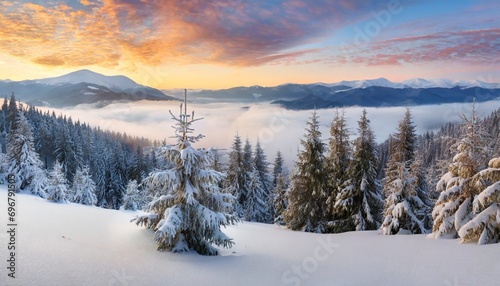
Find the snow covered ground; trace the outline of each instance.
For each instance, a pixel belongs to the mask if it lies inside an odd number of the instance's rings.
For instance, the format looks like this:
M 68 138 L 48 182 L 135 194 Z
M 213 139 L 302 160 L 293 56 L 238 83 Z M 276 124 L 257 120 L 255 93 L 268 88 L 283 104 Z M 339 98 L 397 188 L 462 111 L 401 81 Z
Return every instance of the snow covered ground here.
M 445 286 L 486 285 L 499 285 L 498 274 L 500 270 L 500 244 L 489 245 L 461 244 L 456 240 L 430 240 L 423 235 L 403 236 L 382 236 L 373 231 L 338 234 L 315 234 L 290 231 L 279 226 L 245 222 L 224 230 L 237 244 L 231 249 L 223 249 L 218 257 L 206 257 L 195 254 L 177 254 L 157 251 L 151 232 L 128 222 L 136 213 L 128 211 L 116 211 L 74 204 L 56 204 L 28 194 L 17 194 L 16 279 L 7 277 L 8 242 L 6 209 L 7 203 L 6 185 L 0 185 L 0 285 L 441 285 Z

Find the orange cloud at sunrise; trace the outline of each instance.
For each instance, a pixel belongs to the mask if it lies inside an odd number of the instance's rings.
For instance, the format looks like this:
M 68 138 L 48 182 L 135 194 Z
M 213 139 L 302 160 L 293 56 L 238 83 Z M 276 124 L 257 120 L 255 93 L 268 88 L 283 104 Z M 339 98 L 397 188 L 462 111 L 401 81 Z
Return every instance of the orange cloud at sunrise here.
M 276 85 L 288 82 L 302 83 L 383 77 L 393 80 L 402 80 L 413 77 L 481 78 L 486 81 L 499 81 L 500 27 L 494 8 L 499 8 L 495 1 L 484 1 L 481 6 L 472 1 L 462 1 L 458 3 L 431 3 L 427 1 L 347 1 L 308 1 L 302 0 L 282 1 L 170 0 L 152 1 L 142 0 L 62 1 L 0 1 L 0 66 L 0 78 L 17 80 L 56 76 L 85 67 L 108 75 L 125 74 L 140 83 L 160 88 L 220 88 L 241 85 Z

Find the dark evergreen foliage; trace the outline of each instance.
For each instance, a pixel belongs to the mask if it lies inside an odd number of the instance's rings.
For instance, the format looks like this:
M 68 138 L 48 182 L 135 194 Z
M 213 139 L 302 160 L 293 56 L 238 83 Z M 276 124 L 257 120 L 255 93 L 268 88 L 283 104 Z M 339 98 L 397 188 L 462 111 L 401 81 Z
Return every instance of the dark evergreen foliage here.
M 383 207 L 383 201 L 380 189 L 380 184 L 377 175 L 378 158 L 374 135 L 369 124 L 370 122 L 366 115 L 365 109 L 358 123 L 358 137 L 353 141 L 354 149 L 353 157 L 346 171 L 345 180 L 333 204 L 333 211 L 334 219 L 332 227 L 334 232 L 341 232 L 359 230 L 374 230 L 381 226 L 381 214 Z
M 292 176 L 289 197 L 289 205 L 285 215 L 285 220 L 288 226 L 294 230 L 302 230 L 308 232 L 325 232 L 325 226 L 324 215 L 326 207 L 326 172 L 324 168 L 325 159 L 324 155 L 325 149 L 324 143 L 321 140 L 321 133 L 319 129 L 318 117 L 315 110 L 307 123 L 305 139 L 300 141 L 303 148 L 296 163 L 295 170 Z

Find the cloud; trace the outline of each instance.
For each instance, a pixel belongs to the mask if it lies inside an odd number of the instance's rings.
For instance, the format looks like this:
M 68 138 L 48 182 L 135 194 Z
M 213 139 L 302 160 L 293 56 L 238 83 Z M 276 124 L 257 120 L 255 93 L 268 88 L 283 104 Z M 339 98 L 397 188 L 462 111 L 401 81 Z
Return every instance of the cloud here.
M 349 45 L 342 47 L 342 53 L 331 55 L 327 58 L 327 62 L 340 64 L 351 63 L 374 66 L 391 65 L 398 65 L 406 63 L 421 63 L 426 62 L 449 61 L 467 62 L 477 64 L 498 64 L 500 60 L 500 29 L 494 28 L 495 29 L 474 30 L 470 30 L 450 32 L 443 32 L 427 35 L 397 38 L 381 41 L 376 41 L 362 45 Z
M 117 66 L 124 61 L 153 65 L 170 62 L 185 63 L 207 63 L 237 66 L 261 65 L 279 60 L 287 60 L 309 53 L 310 49 L 296 49 L 301 45 L 317 42 L 333 28 L 348 24 L 384 4 L 379 1 L 311 1 L 300 0 L 277 2 L 269 1 L 217 0 L 213 1 L 179 0 L 144 1 L 140 0 L 114 0 L 92 1 L 86 0 L 78 2 L 46 2 L 42 4 L 27 3 L 20 1 L 0 2 L 0 21 L 3 26 L 0 32 L 0 51 L 16 56 L 29 58 L 35 63 L 43 65 L 61 65 L 72 67 L 86 65 Z
M 298 48 L 302 45 L 320 42 L 322 38 L 336 28 L 354 21 L 375 7 L 381 6 L 380 1 L 365 2 L 357 1 L 286 1 L 280 2 L 258 1 L 249 2 L 245 1 L 182 1 L 174 4 L 162 6 L 165 17 L 162 22 L 166 34 L 180 37 L 175 40 L 176 47 L 190 52 L 185 56 L 191 61 L 197 61 L 230 65 L 244 66 L 259 65 L 285 58 L 292 58 L 310 51 Z M 180 28 L 183 35 L 175 35 Z
M 33 57 L 32 61 L 38 64 L 49 66 L 63 66 L 65 63 L 65 61 L 59 57 L 57 56 L 42 56 L 34 58 Z

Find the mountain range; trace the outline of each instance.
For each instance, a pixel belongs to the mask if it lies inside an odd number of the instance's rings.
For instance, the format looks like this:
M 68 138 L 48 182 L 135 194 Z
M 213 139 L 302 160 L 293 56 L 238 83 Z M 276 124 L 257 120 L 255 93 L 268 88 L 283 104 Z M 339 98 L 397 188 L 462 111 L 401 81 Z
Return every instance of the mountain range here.
M 203 103 L 243 103 L 248 104 L 264 102 L 270 102 L 293 110 L 355 106 L 375 107 L 388 106 L 406 106 L 449 103 L 471 102 L 474 98 L 478 102 L 500 99 L 500 84 L 483 82 L 478 80 L 465 81 L 445 79 L 428 80 L 419 78 L 398 82 L 393 82 L 383 78 L 367 80 L 345 81 L 334 83 L 295 84 L 290 83 L 272 87 L 253 86 L 214 90 L 189 90 L 189 101 Z M 0 80 L 0 97 L 10 96 L 13 91 L 18 99 L 36 106 L 66 107 L 86 103 L 96 103 L 100 106 L 117 101 L 160 100 L 176 100 L 183 99 L 184 89 L 161 90 L 139 84 L 124 75 L 108 76 L 84 69 L 61 76 L 41 79 L 20 81 Z
M 61 76 L 34 80 L 14 81 L 6 80 L 0 81 L 0 96 L 4 97 L 14 93 L 17 99 L 36 106 L 64 107 L 73 106 L 80 104 L 98 103 L 102 105 L 117 101 L 159 100 L 178 100 L 165 94 L 157 89 L 138 84 L 129 78 L 121 75 L 113 76 L 107 76 L 88 70 L 84 69 Z
M 500 84 L 483 82 L 477 80 L 463 81 L 444 79 L 429 80 L 421 79 L 412 79 L 398 83 L 392 82 L 384 78 L 370 80 L 344 81 L 333 83 L 295 84 L 291 83 L 272 87 L 253 86 L 247 87 L 237 87 L 219 90 L 193 90 L 189 92 L 191 100 L 197 102 L 236 102 L 245 103 L 268 102 L 280 105 L 288 109 L 299 110 L 319 108 L 325 108 L 355 106 L 375 107 L 390 106 L 406 106 L 449 103 L 472 102 L 474 99 L 479 102 L 494 100 L 500 98 Z M 180 95 L 179 90 L 168 90 L 164 92 L 176 97 Z

